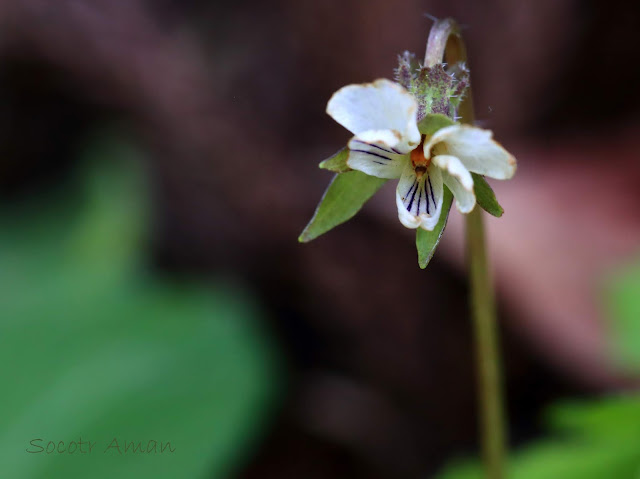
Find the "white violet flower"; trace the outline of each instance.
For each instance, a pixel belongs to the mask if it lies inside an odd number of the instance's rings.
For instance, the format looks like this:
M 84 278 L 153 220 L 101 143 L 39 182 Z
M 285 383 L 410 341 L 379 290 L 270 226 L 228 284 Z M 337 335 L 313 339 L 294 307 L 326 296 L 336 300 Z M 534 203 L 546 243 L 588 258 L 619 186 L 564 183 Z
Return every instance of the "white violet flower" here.
M 510 179 L 516 171 L 516 159 L 492 139 L 492 132 L 468 125 L 457 124 L 439 129 L 431 137 L 424 137 L 418 129 L 417 120 L 418 105 L 414 97 L 400 85 L 385 79 L 380 79 L 372 83 L 346 86 L 337 91 L 328 102 L 327 113 L 335 120 L 355 135 L 348 143 L 349 153 L 347 165 L 351 168 L 379 178 L 400 179 L 396 191 L 396 201 L 400 222 L 408 228 L 422 228 L 431 232 L 437 224 L 441 213 L 443 201 L 443 184 L 449 188 L 455 198 L 458 210 L 463 213 L 470 213 L 476 203 L 471 172 L 497 179 Z

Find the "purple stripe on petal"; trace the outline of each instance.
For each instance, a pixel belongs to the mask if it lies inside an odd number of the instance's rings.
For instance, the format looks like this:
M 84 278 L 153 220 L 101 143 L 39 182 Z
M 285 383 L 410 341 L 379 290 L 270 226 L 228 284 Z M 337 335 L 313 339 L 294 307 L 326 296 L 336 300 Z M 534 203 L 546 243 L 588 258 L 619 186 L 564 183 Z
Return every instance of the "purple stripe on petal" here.
M 381 158 L 388 161 L 392 161 L 392 159 L 379 154 L 369 151 L 364 150 L 352 149 L 351 151 L 364 153 L 367 154 Z
M 413 189 L 416 185 L 417 183 L 417 179 L 415 179 L 412 185 L 405 195 L 404 200 L 405 202 L 407 198 L 408 198 L 411 193 Z
M 365 142 L 360 140 L 352 140 L 355 142 L 369 146 L 376 148 L 377 148 L 388 153 L 392 153 L 392 151 L 397 151 L 392 148 L 393 149 L 389 150 L 374 144 Z
M 415 195 L 418 189 L 419 189 L 419 184 L 418 187 L 415 189 L 414 190 L 411 199 L 407 208 L 410 213 L 415 199 Z
M 430 179 L 430 177 L 428 177 L 429 184 L 431 192 L 431 197 L 433 201 L 434 207 L 434 212 L 436 208 L 437 210 L 437 204 L 435 200 L 433 188 Z

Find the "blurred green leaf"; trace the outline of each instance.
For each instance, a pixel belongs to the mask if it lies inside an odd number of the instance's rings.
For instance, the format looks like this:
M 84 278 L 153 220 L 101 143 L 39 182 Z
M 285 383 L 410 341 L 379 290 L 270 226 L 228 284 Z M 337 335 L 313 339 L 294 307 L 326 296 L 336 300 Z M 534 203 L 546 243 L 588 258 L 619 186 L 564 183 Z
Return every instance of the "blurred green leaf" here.
M 359 171 L 351 171 L 351 172 L 336 174 L 324 194 L 311 220 L 298 239 L 301 242 L 308 242 L 327 232 L 336 226 L 349 220 L 361 209 L 365 202 L 373 196 L 387 180 L 367 175 Z
M 637 479 L 640 469 L 640 398 L 636 395 L 629 396 L 615 396 L 591 401 L 573 402 L 566 402 L 553 407 L 547 417 L 552 427 L 553 434 L 549 439 L 539 440 L 511 454 L 508 465 L 508 478 L 513 479 L 600 479 L 605 478 L 628 479 Z M 437 479 L 480 479 L 484 477 L 480 463 L 476 461 L 459 461 L 451 464 L 439 475 Z
M 636 259 L 612 277 L 606 290 L 606 306 L 611 318 L 610 328 L 612 333 L 614 352 L 622 365 L 636 372 L 640 370 L 640 261 Z
M 5 365 L 0 376 L 3 387 L 0 404 L 0 476 L 25 479 L 201 478 L 230 476 L 261 432 L 261 425 L 274 400 L 278 383 L 278 362 L 267 336 L 260 326 L 260 313 L 245 291 L 220 284 L 208 286 L 159 279 L 143 270 L 142 246 L 146 222 L 146 189 L 139 170 L 131 165 L 141 160 L 135 150 L 107 136 L 92 144 L 86 154 L 89 167 L 81 189 L 68 186 L 66 195 L 25 209 L 16 214 L 0 213 L 0 305 L 0 360 Z M 28 453 L 39 449 L 29 443 L 40 438 L 43 448 L 50 442 L 90 441 L 96 443 L 91 454 Z M 148 442 L 171 443 L 172 452 L 146 454 L 125 452 L 125 444 L 153 446 Z M 123 455 L 113 448 L 104 453 L 115 437 Z
M 423 269 L 426 268 L 434 254 L 436 248 L 439 243 L 445 228 L 452 203 L 453 198 L 452 194 L 448 188 L 444 185 L 444 193 L 443 204 L 440 218 L 435 228 L 431 231 L 427 231 L 419 227 L 416 232 L 416 245 L 418 253 L 418 259 L 419 267 Z
M 474 191 L 477 203 L 488 213 L 496 217 L 500 217 L 503 215 L 504 211 L 500 204 L 499 204 L 491 187 L 487 182 L 484 177 L 475 173 L 472 173 L 474 184 Z
M 326 169 L 332 171 L 336 173 L 343 173 L 351 171 L 351 168 L 347 164 L 348 157 L 349 155 L 349 151 L 347 147 L 344 147 L 332 156 L 319 164 L 319 168 Z
M 572 402 L 566 401 L 551 407 L 546 415 L 547 421 L 551 426 L 553 430 L 563 434 L 569 433 L 589 436 L 604 440 L 611 438 L 615 440 L 628 437 L 640 439 L 640 398 L 636 395 L 619 395 L 588 401 L 576 401 Z
M 536 443 L 519 452 L 514 453 L 507 469 L 507 478 L 512 479 L 602 479 L 606 478 L 625 479 L 637 479 L 640 468 L 640 459 L 638 455 L 638 443 L 630 444 L 621 443 L 609 444 L 603 441 L 595 443 L 585 442 L 567 442 L 556 440 Z M 484 479 L 485 475 L 479 463 L 459 462 L 448 467 L 438 476 L 438 479 Z

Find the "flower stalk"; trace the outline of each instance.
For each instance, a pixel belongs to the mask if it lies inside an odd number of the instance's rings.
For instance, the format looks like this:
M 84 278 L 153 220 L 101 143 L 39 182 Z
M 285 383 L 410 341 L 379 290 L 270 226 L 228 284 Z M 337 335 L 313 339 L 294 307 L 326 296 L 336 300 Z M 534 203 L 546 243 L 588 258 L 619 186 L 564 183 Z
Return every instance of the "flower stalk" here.
M 505 417 L 502 392 L 501 361 L 498 340 L 498 330 L 493 287 L 489 271 L 482 211 L 477 205 L 466 217 L 466 233 L 467 255 L 470 283 L 471 309 L 474 326 L 474 338 L 476 353 L 482 451 L 487 479 L 501 479 L 505 478 L 506 439 Z M 460 62 L 466 62 L 466 50 L 457 25 L 451 18 L 435 22 L 430 32 L 425 55 L 425 65 L 430 67 L 443 62 L 450 65 Z M 470 87 L 457 112 L 463 123 L 472 124 L 474 120 L 472 96 Z

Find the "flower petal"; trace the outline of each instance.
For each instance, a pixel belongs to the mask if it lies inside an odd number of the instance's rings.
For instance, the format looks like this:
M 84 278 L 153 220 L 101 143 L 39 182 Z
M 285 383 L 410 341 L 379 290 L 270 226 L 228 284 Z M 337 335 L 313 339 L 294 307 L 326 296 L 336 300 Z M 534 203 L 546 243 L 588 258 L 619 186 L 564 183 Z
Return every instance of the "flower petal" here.
M 442 177 L 439 169 L 432 164 L 419 180 L 415 173 L 411 163 L 408 163 L 404 170 L 396 191 L 396 202 L 400 221 L 405 227 L 414 229 L 420 227 L 431 232 L 438 222 L 443 203 L 443 188 Z
M 410 163 L 408 155 L 397 154 L 397 150 L 389 148 L 386 143 L 379 141 L 375 143 L 367 143 L 355 137 L 348 144 L 349 150 L 349 154 L 346 165 L 355 170 L 358 170 L 369 175 L 381 178 L 393 179 L 400 178 L 403 170 L 407 163 Z
M 417 126 L 417 104 L 412 95 L 399 85 L 388 80 L 381 79 L 368 84 L 346 86 L 334 93 L 327 106 L 327 113 L 343 126 L 359 137 L 369 131 L 387 131 L 388 140 L 387 145 L 395 148 L 403 153 L 407 153 L 417 146 L 421 139 Z M 371 142 L 372 138 L 360 138 L 364 141 Z
M 469 171 L 497 179 L 509 179 L 514 175 L 516 168 L 516 159 L 499 144 L 492 139 L 492 131 L 482 129 L 467 125 L 454 125 L 438 130 L 424 145 L 425 157 L 441 154 L 452 155 L 458 158 Z
M 474 182 L 470 173 L 457 157 L 449 155 L 437 155 L 432 158 L 432 163 L 441 169 L 444 184 L 450 189 L 456 199 L 456 207 L 462 213 L 468 213 L 474 208 L 476 201 L 474 190 Z

